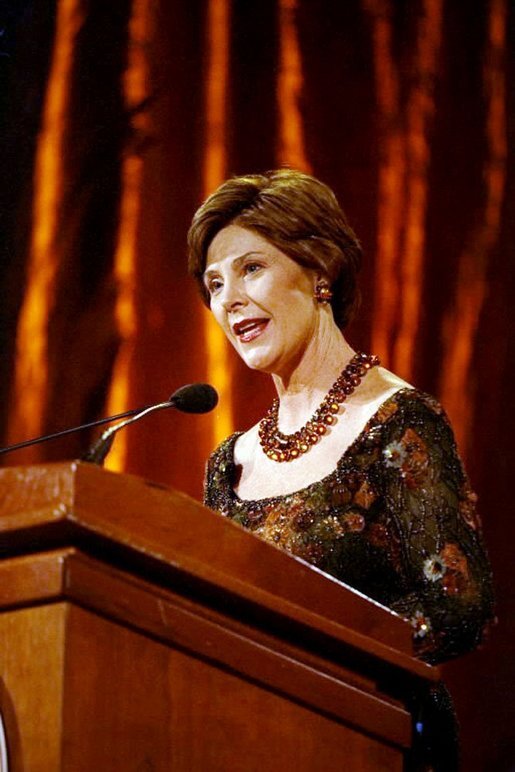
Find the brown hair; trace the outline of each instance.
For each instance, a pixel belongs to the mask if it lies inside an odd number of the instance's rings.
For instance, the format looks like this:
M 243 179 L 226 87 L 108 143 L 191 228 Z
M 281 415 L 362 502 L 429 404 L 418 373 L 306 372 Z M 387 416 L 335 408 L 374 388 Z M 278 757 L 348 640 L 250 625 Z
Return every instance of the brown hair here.
M 310 175 L 291 169 L 280 169 L 266 173 L 230 178 L 208 197 L 195 214 L 188 234 L 189 272 L 198 282 L 203 299 L 209 307 L 209 296 L 203 281 L 208 249 L 216 234 L 231 223 L 256 232 L 300 265 L 322 271 L 330 283 L 333 293 L 331 304 L 336 323 L 343 329 L 349 321 L 358 304 L 357 274 L 360 268 L 362 250 L 356 237 L 330 188 Z

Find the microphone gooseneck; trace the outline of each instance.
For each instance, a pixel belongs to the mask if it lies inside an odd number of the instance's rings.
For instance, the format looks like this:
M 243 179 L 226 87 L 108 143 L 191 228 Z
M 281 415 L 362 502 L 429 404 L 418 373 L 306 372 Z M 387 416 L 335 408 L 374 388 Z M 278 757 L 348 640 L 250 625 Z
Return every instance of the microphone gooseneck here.
M 82 459 L 101 464 L 108 452 L 114 440 L 114 436 L 120 429 L 154 411 L 172 407 L 186 413 L 206 413 L 213 409 L 218 401 L 218 395 L 215 389 L 208 384 L 198 383 L 184 386 L 175 391 L 167 401 L 158 404 L 130 410 L 112 416 L 99 419 L 91 422 L 20 442 L 0 449 L 0 454 L 2 454 L 65 436 L 77 432 L 121 419 L 129 418 L 129 420 L 122 421 L 104 432 Z
M 116 433 L 128 425 L 139 420 L 152 412 L 172 407 L 174 406 L 171 400 L 151 406 L 111 427 L 104 431 L 101 435 L 91 446 L 86 453 L 82 455 L 81 460 L 91 463 L 101 465 L 107 456 L 112 446 Z
M 81 460 L 100 465 L 103 463 L 112 446 L 116 433 L 127 426 L 156 411 L 173 407 L 183 412 L 190 413 L 206 413 L 213 409 L 218 402 L 218 395 L 215 389 L 209 384 L 199 383 L 183 386 L 171 395 L 168 401 L 151 406 L 115 425 L 108 428 L 83 456 Z

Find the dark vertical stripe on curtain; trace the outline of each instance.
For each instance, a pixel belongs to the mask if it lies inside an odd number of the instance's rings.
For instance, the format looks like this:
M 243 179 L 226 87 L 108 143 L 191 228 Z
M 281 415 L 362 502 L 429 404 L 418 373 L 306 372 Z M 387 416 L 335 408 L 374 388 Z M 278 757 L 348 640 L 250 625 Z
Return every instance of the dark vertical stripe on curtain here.
M 76 39 L 67 116 L 68 127 L 64 145 L 64 195 L 59 215 L 60 224 L 55 247 L 59 260 L 55 305 L 48 327 L 49 343 L 49 396 L 46 408 L 45 427 L 50 431 L 96 418 L 102 410 L 117 342 L 117 333 L 113 319 L 115 292 L 112 276 L 114 250 L 118 225 L 121 178 L 121 161 L 126 145 L 131 143 L 131 118 L 124 105 L 122 79 L 127 63 L 127 45 L 131 0 L 118 0 L 114 3 L 90 5 Z M 45 452 L 46 459 L 78 456 L 88 439 L 83 433 L 49 445 Z
M 3 33 L 0 43 L 1 100 L 0 105 L 0 167 L 2 171 L 0 189 L 0 352 L 0 436 L 6 438 L 11 381 L 14 366 L 16 327 L 25 284 L 25 268 L 31 227 L 34 159 L 44 100 L 45 87 L 52 51 L 55 29 L 55 9 L 53 3 L 33 4 L 28 1 L 4 5 L 0 17 Z M 37 39 L 39 43 L 34 47 L 31 42 Z

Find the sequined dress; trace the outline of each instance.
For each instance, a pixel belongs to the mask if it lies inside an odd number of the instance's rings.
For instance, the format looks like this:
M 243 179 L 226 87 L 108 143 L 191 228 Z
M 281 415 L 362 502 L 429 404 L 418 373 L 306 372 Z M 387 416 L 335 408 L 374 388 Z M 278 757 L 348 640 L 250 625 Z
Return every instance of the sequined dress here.
M 215 450 L 208 463 L 204 503 L 263 538 L 310 563 L 411 620 L 417 655 L 434 664 L 474 648 L 480 642 L 484 626 L 493 613 L 490 569 L 483 545 L 479 520 L 476 511 L 476 497 L 471 489 L 457 451 L 451 427 L 438 401 L 414 389 L 402 389 L 383 403 L 328 476 L 295 493 L 252 501 L 240 499 L 233 490 L 236 470 L 232 454 L 238 433 L 232 435 Z
M 305 560 L 407 618 L 411 623 L 416 654 L 429 663 L 438 663 L 475 648 L 480 643 L 485 626 L 492 617 L 493 600 L 491 575 L 476 511 L 476 501 L 456 449 L 453 433 L 444 411 L 435 399 L 417 390 L 405 388 L 385 401 L 340 459 L 335 470 L 321 480 L 291 494 L 252 501 L 239 499 L 233 488 L 238 475 L 232 452 L 239 433 L 231 435 L 215 450 L 208 461 L 205 491 L 205 504 L 295 556 Z

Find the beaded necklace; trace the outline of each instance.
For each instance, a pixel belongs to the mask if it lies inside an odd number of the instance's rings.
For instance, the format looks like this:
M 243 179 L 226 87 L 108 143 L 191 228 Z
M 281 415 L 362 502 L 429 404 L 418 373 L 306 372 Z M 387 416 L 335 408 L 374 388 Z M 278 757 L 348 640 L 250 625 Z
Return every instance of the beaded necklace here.
M 294 433 L 287 435 L 282 433 L 278 427 L 279 399 L 275 399 L 260 423 L 258 431 L 260 443 L 265 454 L 272 460 L 278 462 L 286 462 L 292 460 L 309 451 L 312 446 L 326 433 L 328 428 L 336 423 L 340 406 L 360 383 L 362 379 L 372 367 L 379 365 L 379 357 L 363 353 L 356 353 L 333 385 L 316 411 L 306 424 Z

